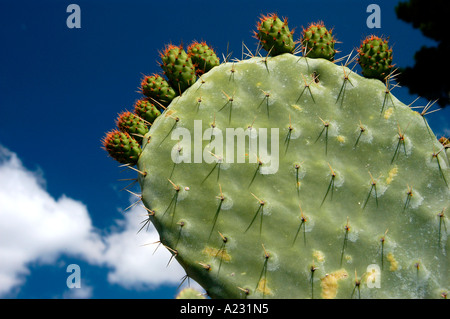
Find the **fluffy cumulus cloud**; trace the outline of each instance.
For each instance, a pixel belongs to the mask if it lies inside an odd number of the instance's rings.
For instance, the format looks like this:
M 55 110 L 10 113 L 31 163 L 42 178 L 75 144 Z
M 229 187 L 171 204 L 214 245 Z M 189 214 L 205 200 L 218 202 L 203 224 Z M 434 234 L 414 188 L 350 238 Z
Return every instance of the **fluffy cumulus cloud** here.
M 16 154 L 0 146 L 0 297 L 23 284 L 30 272 L 29 267 L 30 263 L 52 264 L 62 255 L 74 256 L 94 265 L 106 267 L 109 282 L 129 288 L 151 288 L 164 283 L 178 283 L 185 273 L 175 260 L 167 267 L 171 254 L 163 246 L 154 252 L 156 245 L 145 245 L 159 241 L 159 236 L 153 227 L 136 235 L 145 214 L 144 208 L 136 206 L 124 214 L 124 219 L 117 221 L 117 225 L 103 235 L 93 225 L 87 207 L 81 202 L 65 196 L 55 199 L 45 190 L 43 181 L 39 174 L 26 169 Z M 88 287 L 79 294 L 66 295 L 70 297 L 91 297 L 94 287 Z
M 103 261 L 112 269 L 108 274 L 109 282 L 118 284 L 127 288 L 152 288 L 162 283 L 179 283 L 185 272 L 177 262 L 171 258 L 171 253 L 159 244 L 159 235 L 153 226 L 136 234 L 142 226 L 141 222 L 145 219 L 146 211 L 137 205 L 125 213 L 125 218 L 116 222 L 121 226 L 121 231 L 112 232 L 104 238 L 107 248 L 103 254 Z M 170 266 L 168 266 L 170 260 Z
M 93 293 L 93 287 L 89 285 L 88 285 L 82 281 L 81 286 L 80 288 L 74 289 L 68 289 L 63 293 L 62 297 L 65 299 L 88 299 L 92 297 Z

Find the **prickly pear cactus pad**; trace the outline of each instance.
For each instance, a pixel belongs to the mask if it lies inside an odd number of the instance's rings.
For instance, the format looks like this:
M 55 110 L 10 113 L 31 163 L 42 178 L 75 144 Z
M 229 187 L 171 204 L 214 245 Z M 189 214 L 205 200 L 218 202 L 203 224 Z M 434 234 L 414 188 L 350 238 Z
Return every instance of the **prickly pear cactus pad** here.
M 380 81 L 365 79 L 344 68 L 322 59 L 313 60 L 286 54 L 271 58 L 255 58 L 237 63 L 224 63 L 205 75 L 180 97 L 175 99 L 163 115 L 157 118 L 149 133 L 138 163 L 138 170 L 148 173 L 139 177 L 144 204 L 154 213 L 150 218 L 160 233 L 162 243 L 169 247 L 189 275 L 200 283 L 212 297 L 273 297 L 281 298 L 350 297 L 362 275 L 367 277 L 367 266 L 374 264 L 380 266 L 380 288 L 359 287 L 363 296 L 393 298 L 437 297 L 449 284 L 447 235 L 440 214 L 450 203 L 448 159 L 443 152 L 437 153 L 442 147 L 418 114 L 395 98 Z M 248 137 L 244 163 L 237 163 L 237 148 L 227 149 L 211 142 L 225 136 L 228 128 L 247 131 Z M 249 144 L 259 138 L 268 139 L 268 149 L 259 149 L 258 155 L 249 153 Z M 185 128 L 192 136 L 181 136 Z M 195 158 L 195 147 L 199 150 L 200 158 Z M 224 146 L 232 143 L 224 140 Z
M 351 67 L 320 58 L 316 59 L 285 53 L 270 57 L 254 57 L 234 62 L 224 62 L 205 73 L 171 102 L 155 120 L 141 142 L 142 151 L 136 164 L 141 192 L 140 197 L 148 212 L 142 226 L 152 223 L 159 233 L 161 242 L 186 271 L 187 276 L 197 281 L 211 298 L 440 298 L 450 290 L 448 223 L 448 209 L 450 205 L 450 163 L 444 146 L 435 136 L 422 113 L 414 111 L 394 96 L 389 82 L 361 77 Z M 117 133 L 106 139 L 116 153 L 122 138 Z

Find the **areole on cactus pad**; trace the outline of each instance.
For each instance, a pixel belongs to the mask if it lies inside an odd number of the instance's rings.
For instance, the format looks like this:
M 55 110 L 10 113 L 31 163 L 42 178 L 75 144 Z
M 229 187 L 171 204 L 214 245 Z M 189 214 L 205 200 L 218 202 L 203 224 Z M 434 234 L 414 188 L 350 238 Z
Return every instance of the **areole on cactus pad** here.
M 439 298 L 447 295 L 449 287 L 447 208 L 450 203 L 450 170 L 444 142 L 440 143 L 426 122 L 425 112 L 417 113 L 392 95 L 390 82 L 361 77 L 347 65 L 339 65 L 326 59 L 276 52 L 276 40 L 267 50 L 272 56 L 256 56 L 237 62 L 225 62 L 212 68 L 186 87 L 168 106 L 156 103 L 164 110 L 154 121 L 142 140 L 140 154 L 131 154 L 129 165 L 135 164 L 142 193 L 139 197 L 149 213 L 142 226 L 152 223 L 159 233 L 161 242 L 185 269 L 187 275 L 197 281 L 212 298 Z M 105 147 L 113 158 L 124 138 L 111 132 L 105 140 Z M 116 157 L 122 164 L 128 153 Z M 176 81 L 169 79 L 178 93 Z

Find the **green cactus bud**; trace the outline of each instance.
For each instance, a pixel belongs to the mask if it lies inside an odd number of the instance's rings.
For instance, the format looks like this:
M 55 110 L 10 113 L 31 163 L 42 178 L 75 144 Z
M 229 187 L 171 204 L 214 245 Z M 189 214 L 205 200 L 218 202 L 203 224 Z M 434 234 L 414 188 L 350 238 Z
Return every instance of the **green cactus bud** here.
M 162 61 L 161 66 L 166 76 L 169 80 L 170 84 L 175 91 L 180 94 L 183 92 L 196 81 L 196 71 L 191 59 L 181 46 L 176 46 L 169 44 L 160 54 Z
M 392 64 L 392 50 L 388 44 L 388 40 L 372 35 L 365 38 L 362 43 L 359 49 L 358 48 L 359 57 L 358 61 L 362 69 L 362 73 L 365 77 L 378 79 L 385 82 L 385 78 L 390 74 L 393 66 Z
M 139 143 L 141 143 L 143 137 L 148 131 L 148 127 L 146 123 L 137 115 L 127 111 L 119 114 L 119 115 L 116 121 L 117 126 L 121 132 L 127 132 L 131 136 Z
M 141 153 L 141 148 L 137 141 L 126 132 L 122 132 L 117 130 L 112 130 L 106 134 L 106 137 L 102 141 L 103 147 L 108 153 L 111 157 L 117 161 L 122 164 L 128 164 L 135 165 L 137 162 Z
M 261 46 L 273 56 L 285 53 L 293 53 L 295 48 L 295 43 L 293 39 L 293 31 L 290 31 L 287 22 L 286 17 L 282 22 L 276 14 L 268 14 L 261 17 L 257 24 L 257 31 L 254 31 L 254 37 L 260 41 Z
M 165 106 L 169 105 L 170 103 L 177 95 L 175 91 L 167 82 L 163 77 L 157 74 L 154 74 L 150 76 L 145 76 L 141 83 L 141 92 L 146 96 L 160 103 Z
M 198 42 L 196 41 L 189 45 L 187 52 L 192 61 L 195 65 L 196 71 L 198 75 L 202 75 L 210 70 L 214 67 L 219 65 L 220 61 L 213 49 L 208 46 L 205 42 Z
M 134 111 L 137 116 L 143 119 L 149 123 L 152 124 L 157 117 L 161 115 L 161 113 L 154 104 L 153 104 L 149 101 L 145 99 L 141 99 L 136 102 L 134 107 Z
M 334 60 L 334 57 L 337 52 L 334 47 L 336 42 L 335 38 L 332 34 L 332 30 L 327 29 L 322 21 L 318 21 L 320 22 L 310 24 L 307 29 L 303 29 L 302 38 L 301 42 L 305 56 L 312 58 L 323 58 L 332 61 Z

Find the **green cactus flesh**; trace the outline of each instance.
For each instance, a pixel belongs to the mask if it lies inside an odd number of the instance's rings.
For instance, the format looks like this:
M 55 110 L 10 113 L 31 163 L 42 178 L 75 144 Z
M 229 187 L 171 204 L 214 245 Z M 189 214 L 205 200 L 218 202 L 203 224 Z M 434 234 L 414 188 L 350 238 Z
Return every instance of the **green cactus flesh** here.
M 147 221 L 154 224 L 160 235 L 161 242 L 168 248 L 190 276 L 205 288 L 209 296 L 217 298 L 347 298 L 436 298 L 449 289 L 447 219 L 445 210 L 449 205 L 449 159 L 421 115 L 401 102 L 379 80 L 363 78 L 347 68 L 322 59 L 299 58 L 291 54 L 283 54 L 275 57 L 263 58 L 256 57 L 236 63 L 224 63 L 207 73 L 180 96 L 174 99 L 165 112 L 155 120 L 143 143 L 137 167 L 142 173 L 139 178 L 144 203 L 150 213 Z M 245 139 L 245 155 L 226 133 L 226 128 L 245 131 L 253 137 Z M 370 270 L 373 265 L 379 268 L 379 287 L 369 287 L 375 280 Z M 267 148 L 250 148 L 250 141 L 268 140 Z M 273 169 L 274 159 L 271 154 L 279 157 L 279 165 Z M 180 134 L 184 129 L 190 132 L 190 138 Z M 220 140 L 220 132 L 223 138 L 223 146 L 212 141 Z M 245 158 L 244 163 L 237 163 L 239 155 Z

